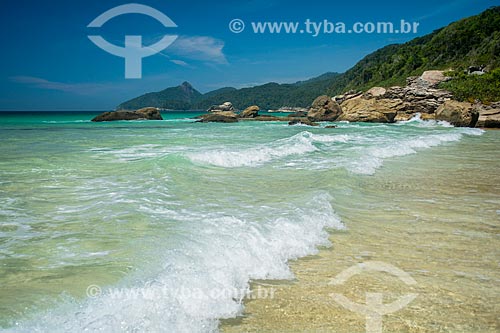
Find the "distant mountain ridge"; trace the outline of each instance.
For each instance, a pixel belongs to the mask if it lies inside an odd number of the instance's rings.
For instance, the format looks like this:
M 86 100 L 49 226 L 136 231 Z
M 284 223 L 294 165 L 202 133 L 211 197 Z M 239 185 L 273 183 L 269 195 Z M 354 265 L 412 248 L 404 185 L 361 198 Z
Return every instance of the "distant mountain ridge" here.
M 490 70 L 500 67 L 500 6 L 491 8 L 478 15 L 460 20 L 424 36 L 416 38 L 404 44 L 395 44 L 386 46 L 366 56 L 353 67 L 344 73 L 327 73 L 312 79 L 289 84 L 270 83 L 248 88 L 237 89 L 228 87 L 202 94 L 186 82 L 177 87 L 168 88 L 159 92 L 149 93 L 130 100 L 119 105 L 117 109 L 137 109 L 150 106 L 168 109 L 206 109 L 212 105 L 219 104 L 230 100 L 236 108 L 242 109 L 250 105 L 257 105 L 264 109 L 275 109 L 285 106 L 308 107 L 317 96 L 325 94 L 334 95 L 350 90 L 365 90 L 374 86 L 404 85 L 406 77 L 422 74 L 427 69 L 450 69 L 461 70 L 473 65 L 483 65 Z
M 318 77 L 307 80 L 289 84 L 268 83 L 263 85 L 247 88 L 238 89 L 231 87 L 225 87 L 203 94 L 198 91 L 188 82 L 184 82 L 180 86 L 168 88 L 161 91 L 148 93 L 120 104 L 116 109 L 133 110 L 151 106 L 166 109 L 175 109 L 179 110 L 196 109 L 206 109 L 212 105 L 219 104 L 226 101 L 231 101 L 236 108 L 241 109 L 247 106 L 256 104 L 265 109 L 279 108 L 283 106 L 308 106 L 314 98 L 326 91 L 331 84 L 333 79 L 341 74 L 336 73 L 325 73 Z
M 147 93 L 138 97 L 125 102 L 119 105 L 116 109 L 123 110 L 131 110 L 143 108 L 144 105 L 154 107 L 169 109 L 176 109 L 181 110 L 190 108 L 192 104 L 203 96 L 200 92 L 193 88 L 191 84 L 187 82 L 183 82 L 180 86 L 168 88 L 158 92 Z

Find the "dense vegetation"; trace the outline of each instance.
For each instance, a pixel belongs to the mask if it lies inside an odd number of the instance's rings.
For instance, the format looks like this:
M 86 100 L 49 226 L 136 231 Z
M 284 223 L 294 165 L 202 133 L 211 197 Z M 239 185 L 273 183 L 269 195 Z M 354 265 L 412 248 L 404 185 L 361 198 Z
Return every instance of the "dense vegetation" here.
M 167 89 L 160 92 L 147 94 L 122 104 L 118 107 L 132 109 L 148 106 L 154 106 L 172 109 L 205 109 L 214 104 L 230 101 L 239 109 L 255 104 L 265 109 L 275 109 L 284 106 L 295 106 L 308 107 L 317 96 L 324 94 L 334 95 L 350 90 L 366 90 L 374 86 L 382 86 L 403 85 L 408 76 L 421 75 L 425 70 L 436 69 L 452 69 L 457 73 L 461 73 L 469 66 L 484 65 L 490 73 L 486 75 L 469 77 L 464 74 L 454 74 L 456 79 L 443 86 L 455 93 L 457 98 L 465 100 L 476 99 L 487 101 L 498 100 L 498 73 L 495 69 L 500 67 L 500 7 L 493 7 L 478 15 L 460 20 L 434 32 L 401 45 L 389 45 L 365 57 L 352 68 L 343 74 L 329 73 L 310 80 L 293 84 L 284 84 L 270 83 L 256 87 L 239 89 L 225 88 L 202 95 L 189 85 L 190 89 L 183 86 Z
M 231 101 L 236 108 L 242 109 L 251 105 L 258 105 L 264 109 L 276 109 L 285 106 L 309 106 L 314 99 L 325 92 L 331 84 L 332 80 L 340 74 L 335 73 L 328 73 L 310 80 L 298 82 L 293 84 L 286 84 L 270 83 L 259 86 L 224 92 L 219 94 L 214 94 L 211 96 L 206 96 L 194 104 L 194 108 L 205 109 L 209 106 L 215 104 L 219 104 L 225 101 Z
M 468 101 L 472 103 L 478 100 L 487 104 L 496 101 L 500 101 L 500 68 L 496 68 L 496 69 L 483 75 L 468 75 L 461 72 L 449 73 L 454 78 L 452 80 L 441 84 L 441 88 L 451 91 L 456 99 L 462 101 Z
M 334 73 L 327 73 L 316 78 L 291 84 L 286 84 L 270 83 L 263 85 L 250 88 L 237 89 L 228 87 L 209 92 L 203 95 L 193 88 L 190 84 L 186 82 L 177 87 L 169 88 L 159 92 L 149 93 L 130 100 L 119 105 L 117 109 L 136 109 L 148 106 L 160 107 L 160 108 L 181 110 L 192 109 L 206 109 L 212 105 L 220 104 L 226 101 L 231 101 L 236 108 L 243 109 L 251 105 L 258 105 L 264 109 L 275 109 L 285 106 L 308 106 L 318 96 L 324 93 L 331 84 L 332 80 L 340 74 Z
M 463 70 L 472 65 L 485 65 L 487 69 L 491 70 L 500 66 L 500 7 L 494 7 L 478 15 L 460 20 L 434 32 L 401 45 L 389 45 L 367 56 L 336 80 L 329 89 L 329 94 L 337 94 L 349 89 L 364 90 L 374 86 L 380 86 L 403 85 L 407 76 L 421 75 L 425 70 L 436 69 L 448 69 Z

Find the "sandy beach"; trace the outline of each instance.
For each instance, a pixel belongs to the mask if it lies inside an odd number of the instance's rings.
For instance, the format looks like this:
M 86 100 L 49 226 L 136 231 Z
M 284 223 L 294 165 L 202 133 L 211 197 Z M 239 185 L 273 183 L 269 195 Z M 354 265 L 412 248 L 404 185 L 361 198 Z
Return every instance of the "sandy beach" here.
M 499 239 L 500 213 L 500 175 L 496 171 L 500 166 L 500 155 L 497 149 L 499 131 L 488 131 L 482 140 L 460 144 L 454 147 L 439 147 L 430 152 L 405 157 L 389 162 L 374 176 L 362 180 L 359 185 L 362 194 L 337 203 L 336 209 L 347 227 L 347 231 L 332 231 L 330 239 L 333 244 L 332 248 L 322 248 L 319 254 L 290 262 L 296 278 L 292 281 L 254 281 L 252 287 L 274 289 L 274 298 L 246 300 L 244 316 L 223 321 L 221 332 L 365 332 L 365 316 L 348 310 L 333 300 L 332 293 L 342 294 L 356 303 L 366 304 L 366 292 L 382 293 L 384 304 L 390 303 L 409 293 L 417 293 L 417 297 L 401 310 L 383 316 L 383 332 L 497 332 L 500 328 L 500 306 L 498 302 L 500 294 L 500 243 Z M 384 272 L 364 272 L 352 277 L 342 285 L 333 285 L 329 282 L 342 271 L 360 263 L 374 261 L 386 263 L 405 271 L 416 281 L 416 285 L 407 285 L 396 277 Z

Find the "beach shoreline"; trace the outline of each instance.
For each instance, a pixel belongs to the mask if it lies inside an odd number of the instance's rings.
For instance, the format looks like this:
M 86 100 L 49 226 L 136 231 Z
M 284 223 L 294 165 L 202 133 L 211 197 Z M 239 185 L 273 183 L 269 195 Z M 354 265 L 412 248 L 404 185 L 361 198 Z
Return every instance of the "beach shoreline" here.
M 492 159 L 487 163 L 477 163 L 481 158 L 477 151 L 493 152 L 499 137 L 497 131 L 484 133 L 489 142 L 461 142 L 458 147 L 439 147 L 434 150 L 388 162 L 373 178 L 363 183 L 367 196 L 364 206 L 354 202 L 353 207 L 341 203 L 333 206 L 348 228 L 344 231 L 332 231 L 330 239 L 333 244 L 332 248 L 322 248 L 318 254 L 289 262 L 296 279 L 289 281 L 253 281 L 252 288 L 272 288 L 275 298 L 253 299 L 245 301 L 245 311 L 241 317 L 221 321 L 220 332 L 365 332 L 365 315 L 349 311 L 333 300 L 332 293 L 340 293 L 359 304 L 366 304 L 364 292 L 383 292 L 385 304 L 393 302 L 403 295 L 413 293 L 419 295 L 409 305 L 394 313 L 383 316 L 383 332 L 497 332 L 500 325 L 498 302 L 500 275 L 498 271 L 499 245 L 497 229 L 500 225 L 500 218 L 498 214 L 500 189 L 500 176 L 493 171 L 500 163 Z M 401 269 L 415 279 L 417 285 L 409 286 L 389 274 L 378 272 L 362 273 L 339 286 L 330 284 L 332 278 L 351 267 L 366 262 L 383 262 Z M 423 167 L 434 161 L 432 174 L 425 177 Z M 474 172 L 473 182 L 463 176 Z M 368 213 L 366 207 L 378 207 Z M 462 163 L 457 163 L 457 157 L 463 157 Z M 392 179 L 390 184 L 383 179 Z M 375 201 L 386 202 L 381 205 Z M 434 164 L 439 160 L 441 165 Z

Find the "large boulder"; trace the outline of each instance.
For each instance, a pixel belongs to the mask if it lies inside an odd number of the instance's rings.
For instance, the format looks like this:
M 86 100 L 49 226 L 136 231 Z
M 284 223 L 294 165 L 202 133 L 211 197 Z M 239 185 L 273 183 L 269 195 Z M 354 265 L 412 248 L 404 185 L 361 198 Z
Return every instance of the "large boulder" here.
M 214 114 L 229 117 L 236 118 L 239 116 L 233 111 L 216 111 L 211 113 Z
M 134 111 L 130 111 L 124 110 L 109 112 L 105 112 L 99 115 L 92 119 L 93 122 L 113 121 L 124 120 L 163 120 L 160 112 L 158 108 L 150 107 L 146 107 L 148 108 L 144 108 Z
M 238 119 L 235 113 L 234 116 L 233 116 L 229 114 L 224 114 L 224 112 L 219 112 L 217 113 L 212 113 L 203 115 L 197 118 L 200 118 L 196 122 L 206 123 L 211 122 L 232 123 L 238 122 Z
M 257 117 L 260 110 L 259 106 L 254 105 L 247 108 L 239 114 L 239 117 L 242 118 L 253 118 Z
M 407 78 L 407 85 L 422 88 L 435 88 L 441 83 L 450 80 L 450 77 L 446 77 L 444 74 L 444 71 L 438 70 L 430 70 L 424 72 L 421 76 L 417 77 L 411 77 Z
M 488 106 L 482 104 L 475 106 L 479 113 L 479 117 L 475 127 L 488 128 L 500 128 L 500 102 L 498 102 Z
M 445 90 L 441 89 L 427 88 L 416 85 L 410 85 L 406 87 L 393 86 L 389 88 L 383 96 L 383 98 L 394 99 L 399 99 L 408 103 L 405 111 L 410 114 L 421 113 L 433 114 L 437 108 L 447 100 L 451 99 L 452 95 L 451 93 Z
M 364 93 L 364 97 L 367 98 L 374 98 L 383 96 L 386 92 L 387 91 L 386 88 L 380 87 L 373 87 L 366 92 Z
M 336 102 L 340 104 L 345 101 L 351 99 L 355 98 L 362 95 L 363 94 L 361 91 L 357 91 L 351 90 L 343 94 L 334 96 L 332 99 Z
M 460 127 L 474 127 L 478 121 L 479 115 L 478 111 L 471 103 L 454 101 L 455 100 L 450 100 L 445 102 L 436 110 L 435 115 L 436 120 L 442 120 L 446 121 L 455 126 Z
M 329 96 L 323 95 L 315 99 L 311 107 L 308 112 L 307 116 L 310 121 L 335 121 L 342 113 L 342 109 L 338 103 L 332 100 Z
M 307 115 L 308 111 L 297 111 L 293 113 L 288 115 L 288 117 L 307 117 Z
M 305 118 L 288 118 L 290 119 L 288 123 L 288 125 L 300 125 L 315 126 L 319 126 L 319 124 L 311 121 L 309 119 Z
M 415 117 L 418 114 L 412 113 L 408 113 L 404 111 L 398 111 L 395 118 L 394 119 L 395 122 L 403 121 L 407 121 Z M 435 120 L 435 115 L 433 112 L 432 114 L 426 113 L 422 113 L 418 115 L 421 120 Z
M 260 115 L 254 118 L 245 118 L 242 120 L 247 120 L 264 121 L 287 121 L 288 119 L 288 117 L 281 117 L 266 115 Z
M 235 110 L 231 102 L 224 102 L 223 104 L 219 105 L 214 105 L 210 107 L 207 111 L 208 112 L 217 112 L 232 111 L 234 112 Z
M 338 120 L 354 122 L 371 122 L 390 123 L 394 122 L 395 117 L 399 109 L 405 106 L 405 103 L 399 99 L 391 100 L 393 99 L 368 99 L 360 97 L 355 98 L 344 101 L 341 105 L 343 111 L 342 115 L 338 119 Z

